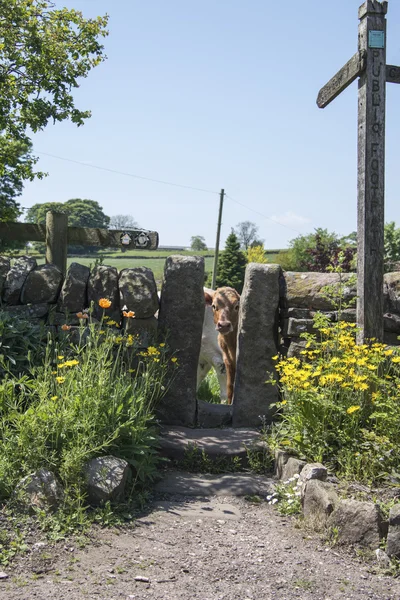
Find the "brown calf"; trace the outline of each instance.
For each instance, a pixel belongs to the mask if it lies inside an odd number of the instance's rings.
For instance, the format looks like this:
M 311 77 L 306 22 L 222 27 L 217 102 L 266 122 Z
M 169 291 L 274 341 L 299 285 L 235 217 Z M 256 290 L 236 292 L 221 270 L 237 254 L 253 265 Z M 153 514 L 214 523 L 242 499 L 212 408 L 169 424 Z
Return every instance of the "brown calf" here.
M 221 349 L 226 370 L 227 380 L 227 396 L 228 404 L 232 404 L 234 382 L 236 370 L 236 359 L 237 337 L 240 295 L 236 290 L 230 287 L 221 287 L 213 292 L 209 291 L 205 291 L 205 300 L 207 304 L 212 306 L 214 322 L 218 333 L 218 343 Z

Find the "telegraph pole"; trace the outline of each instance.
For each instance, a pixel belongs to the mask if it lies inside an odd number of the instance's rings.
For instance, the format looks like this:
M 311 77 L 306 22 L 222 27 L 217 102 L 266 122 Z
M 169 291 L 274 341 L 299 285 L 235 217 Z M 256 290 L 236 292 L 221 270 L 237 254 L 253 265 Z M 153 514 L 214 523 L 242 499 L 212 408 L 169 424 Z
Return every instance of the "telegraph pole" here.
M 221 188 L 220 197 L 219 212 L 218 217 L 217 230 L 215 250 L 214 263 L 213 267 L 212 284 L 212 289 L 215 289 L 216 283 L 217 270 L 219 249 L 220 233 L 222 216 L 223 202 L 225 193 L 223 188 L 222 190 Z

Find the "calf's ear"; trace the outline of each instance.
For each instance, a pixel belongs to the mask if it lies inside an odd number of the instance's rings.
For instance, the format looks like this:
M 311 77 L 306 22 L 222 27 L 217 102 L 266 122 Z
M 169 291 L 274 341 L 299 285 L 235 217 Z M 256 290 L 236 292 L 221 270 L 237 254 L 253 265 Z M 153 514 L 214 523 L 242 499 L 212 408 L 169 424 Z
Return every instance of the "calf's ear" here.
M 213 301 L 213 297 L 207 292 L 204 292 L 205 300 L 206 304 L 211 306 Z

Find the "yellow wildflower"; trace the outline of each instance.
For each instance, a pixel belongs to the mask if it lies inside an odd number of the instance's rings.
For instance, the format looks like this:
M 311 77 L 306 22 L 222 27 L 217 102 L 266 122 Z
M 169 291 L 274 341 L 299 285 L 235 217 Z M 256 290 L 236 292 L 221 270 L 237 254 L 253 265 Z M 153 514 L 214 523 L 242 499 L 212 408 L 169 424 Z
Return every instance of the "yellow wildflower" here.
M 60 355 L 62 356 L 57 356 L 58 360 L 60 360 L 64 359 L 64 356 Z
M 392 358 L 392 362 L 395 363 L 400 363 L 400 356 L 396 356 Z
M 358 405 L 354 406 L 352 406 L 348 408 L 346 412 L 349 414 L 351 414 L 359 410 L 360 410 L 361 407 Z
M 178 361 L 177 357 L 172 357 L 171 360 L 172 363 L 177 363 L 177 359 Z
M 160 343 L 159 346 L 160 347 L 162 348 L 165 347 L 165 343 Z
M 60 377 L 56 377 L 56 381 L 60 384 L 64 383 L 65 381 L 65 377 L 64 377 L 58 376 Z
M 54 395 L 56 396 L 52 396 L 51 399 L 52 401 L 56 401 L 58 398 L 58 396 Z
M 105 298 L 101 298 L 98 302 L 99 306 L 104 309 L 106 309 L 110 307 L 112 303 L 111 301 Z

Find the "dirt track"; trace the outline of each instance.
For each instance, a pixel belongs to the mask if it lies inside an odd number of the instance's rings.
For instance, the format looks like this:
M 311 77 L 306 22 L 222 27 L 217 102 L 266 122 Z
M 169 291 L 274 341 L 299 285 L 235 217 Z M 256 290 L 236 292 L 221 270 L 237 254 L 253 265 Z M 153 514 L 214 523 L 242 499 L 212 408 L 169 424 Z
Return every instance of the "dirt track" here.
M 136 526 L 118 531 L 103 530 L 95 532 L 93 543 L 82 549 L 61 542 L 54 547 L 38 545 L 23 559 L 17 560 L 13 569 L 7 569 L 8 579 L 0 581 L 0 598 L 7 600 L 76 600 L 84 598 L 106 600 L 128 599 L 187 600 L 290 600 L 294 598 L 320 600 L 348 599 L 363 600 L 370 599 L 379 600 L 400 599 L 400 580 L 381 574 L 374 563 L 368 563 L 341 549 L 327 547 L 319 536 L 295 527 L 293 519 L 280 516 L 274 508 L 265 504 L 252 504 L 243 499 L 214 497 L 196 499 L 180 496 L 162 500 L 155 500 L 146 514 L 136 521 Z

